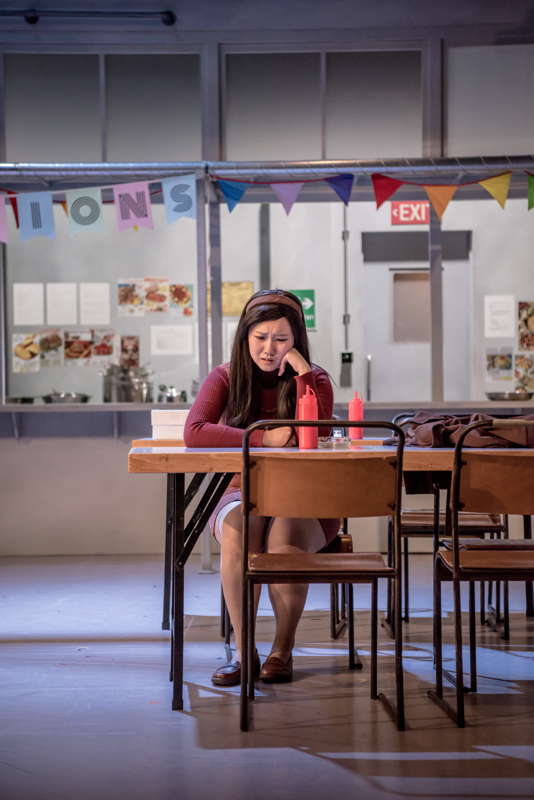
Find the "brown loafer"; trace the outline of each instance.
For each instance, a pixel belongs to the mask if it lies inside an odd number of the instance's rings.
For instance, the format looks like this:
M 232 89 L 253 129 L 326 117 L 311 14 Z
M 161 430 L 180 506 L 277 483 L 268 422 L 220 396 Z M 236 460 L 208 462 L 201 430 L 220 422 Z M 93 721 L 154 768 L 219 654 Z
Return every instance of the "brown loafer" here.
M 269 656 L 262 666 L 259 677 L 262 682 L 269 683 L 279 683 L 292 681 L 293 677 L 293 660 L 291 655 L 286 663 L 276 656 Z
M 214 672 L 211 679 L 213 685 L 227 687 L 238 685 L 241 683 L 241 661 L 234 660 L 221 667 Z M 256 678 L 260 675 L 260 666 L 261 666 L 258 653 L 256 650 L 255 654 L 254 673 Z

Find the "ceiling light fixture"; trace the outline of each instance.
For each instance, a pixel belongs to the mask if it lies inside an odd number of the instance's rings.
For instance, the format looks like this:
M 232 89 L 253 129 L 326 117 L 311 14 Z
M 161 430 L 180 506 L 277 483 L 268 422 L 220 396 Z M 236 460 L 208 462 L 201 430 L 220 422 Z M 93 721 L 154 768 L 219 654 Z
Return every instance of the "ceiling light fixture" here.
M 32 9 L 0 9 L 0 17 L 22 17 L 30 25 L 34 25 L 38 23 L 41 18 L 49 17 L 60 18 L 70 18 L 75 17 L 82 18 L 116 18 L 123 19 L 127 18 L 136 19 L 159 18 L 162 24 L 168 26 L 175 25 L 177 20 L 175 13 L 171 10 L 157 11 L 119 11 L 97 10 L 44 9 L 40 10 Z

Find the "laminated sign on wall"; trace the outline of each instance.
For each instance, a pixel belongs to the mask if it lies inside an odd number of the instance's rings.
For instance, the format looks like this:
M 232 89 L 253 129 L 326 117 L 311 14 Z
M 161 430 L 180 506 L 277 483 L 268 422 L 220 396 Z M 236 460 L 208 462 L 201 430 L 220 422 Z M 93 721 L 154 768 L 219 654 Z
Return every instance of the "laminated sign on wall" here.
M 307 329 L 312 330 L 316 330 L 316 305 L 315 290 L 312 289 L 308 290 L 291 290 L 301 301 L 304 312 L 305 324 Z

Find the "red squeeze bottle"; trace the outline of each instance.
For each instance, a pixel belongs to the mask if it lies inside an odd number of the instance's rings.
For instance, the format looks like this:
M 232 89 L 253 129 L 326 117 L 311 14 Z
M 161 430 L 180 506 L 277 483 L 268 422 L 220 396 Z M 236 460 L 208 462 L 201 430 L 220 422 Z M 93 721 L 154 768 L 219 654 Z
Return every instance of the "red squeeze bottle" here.
M 363 420 L 363 402 L 356 391 L 353 399 L 349 402 L 348 415 L 349 420 L 356 421 Z M 349 427 L 349 437 L 352 439 L 359 439 L 363 438 L 363 428 L 359 427 Z
M 298 410 L 297 419 L 302 420 L 318 420 L 318 407 L 316 393 L 307 385 L 305 394 L 300 397 L 298 404 Z M 317 427 L 297 427 L 299 449 L 314 449 L 318 447 L 318 431 Z

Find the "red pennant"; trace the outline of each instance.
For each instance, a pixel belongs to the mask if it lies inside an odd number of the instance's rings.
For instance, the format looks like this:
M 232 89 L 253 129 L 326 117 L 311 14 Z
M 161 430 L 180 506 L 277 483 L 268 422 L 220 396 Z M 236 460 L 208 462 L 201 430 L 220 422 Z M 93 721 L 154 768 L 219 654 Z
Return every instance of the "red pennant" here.
M 15 196 L 9 196 L 9 201 L 12 207 L 13 212 L 17 229 L 20 227 L 19 223 L 19 219 L 17 203 Z M 15 193 L 8 191 L 8 195 L 15 195 Z
M 377 209 L 396 192 L 399 187 L 405 182 L 377 173 L 371 175 Z

